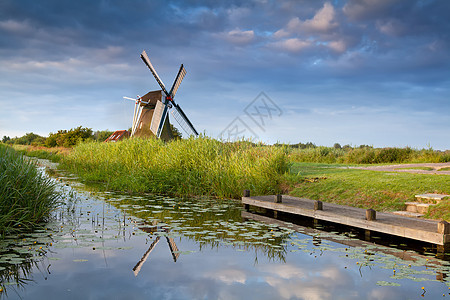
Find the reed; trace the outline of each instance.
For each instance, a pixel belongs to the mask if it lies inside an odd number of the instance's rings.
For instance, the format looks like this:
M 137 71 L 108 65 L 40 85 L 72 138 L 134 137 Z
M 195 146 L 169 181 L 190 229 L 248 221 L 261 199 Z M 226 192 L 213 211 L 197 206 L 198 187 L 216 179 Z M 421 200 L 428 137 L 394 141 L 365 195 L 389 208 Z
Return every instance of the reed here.
M 58 195 L 55 191 L 55 184 L 41 172 L 40 172 L 32 161 L 28 160 L 11 148 L 0 144 L 0 235 L 22 228 L 30 228 L 47 219 L 51 211 L 55 208 L 58 203 Z
M 244 189 L 249 189 L 256 194 L 268 194 L 280 192 L 284 174 L 290 170 L 285 148 L 262 146 L 242 141 L 234 143 L 225 143 L 206 137 L 201 137 L 173 141 L 166 143 L 156 139 L 130 139 L 114 143 L 83 143 L 75 147 L 69 154 L 62 158 L 61 166 L 73 172 L 85 180 L 105 182 L 108 189 L 127 191 L 163 193 L 181 196 L 204 195 L 227 198 L 240 198 Z

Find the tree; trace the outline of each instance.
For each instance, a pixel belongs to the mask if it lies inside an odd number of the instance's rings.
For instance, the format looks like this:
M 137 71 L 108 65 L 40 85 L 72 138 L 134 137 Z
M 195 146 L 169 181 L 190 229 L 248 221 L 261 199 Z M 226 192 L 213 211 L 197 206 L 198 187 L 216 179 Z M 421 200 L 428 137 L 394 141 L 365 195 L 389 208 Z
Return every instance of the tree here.
M 104 130 L 102 131 L 98 131 L 94 132 L 93 136 L 94 140 L 102 142 L 106 140 L 113 132 L 114 131 Z
M 24 136 L 20 137 L 16 137 L 7 141 L 10 144 L 29 145 L 43 145 L 45 141 L 45 138 L 36 134 L 32 133 L 26 133 Z
M 2 141 L 4 143 L 5 143 L 11 140 L 9 136 L 3 136 Z
M 50 133 L 49 137 L 46 139 L 45 144 L 48 147 L 54 147 L 58 146 L 63 147 L 71 147 L 75 145 L 81 141 L 85 141 L 89 139 L 93 139 L 93 133 L 92 129 L 88 128 L 84 128 L 80 125 L 79 127 L 68 130 L 70 131 L 64 130 L 60 130 L 56 133 Z
M 340 144 L 339 143 L 335 143 L 333 147 L 336 149 L 341 149 L 342 148 Z
M 170 128 L 172 132 L 174 139 L 180 139 L 182 138 L 182 134 L 181 133 L 176 127 L 171 124 L 170 123 Z

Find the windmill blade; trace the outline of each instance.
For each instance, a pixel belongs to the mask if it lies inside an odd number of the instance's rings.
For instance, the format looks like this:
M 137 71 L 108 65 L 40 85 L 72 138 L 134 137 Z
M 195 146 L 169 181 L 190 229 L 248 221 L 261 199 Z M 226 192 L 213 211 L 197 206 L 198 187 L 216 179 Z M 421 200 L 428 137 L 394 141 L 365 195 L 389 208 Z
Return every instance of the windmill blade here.
M 166 101 L 165 99 L 166 103 L 161 102 L 163 101 L 158 101 L 155 107 L 155 108 L 151 122 L 150 127 L 151 132 L 157 137 L 160 138 L 164 124 L 165 121 L 167 117 L 169 105 L 168 107 L 167 99 Z
M 179 250 L 173 238 L 170 238 L 166 236 L 166 239 L 169 245 L 170 250 L 173 258 L 174 262 L 177 262 L 178 258 L 179 258 L 180 254 Z
M 136 108 L 133 121 L 133 124 L 131 136 L 135 136 L 134 135 L 136 132 L 140 123 L 140 119 L 142 112 L 143 108 L 142 106 L 138 104 L 137 106 L 137 110 Z
M 198 133 L 179 105 L 174 103 L 174 106 L 175 110 L 171 110 L 171 112 L 174 118 L 181 127 L 189 136 L 192 135 L 198 136 Z
M 172 99 L 174 98 L 177 91 L 181 83 L 187 72 L 186 71 L 183 65 L 183 63 L 180 67 L 179 71 L 175 79 L 169 94 Z
M 147 66 L 150 70 L 161 88 L 167 96 L 169 95 L 162 81 L 156 72 L 156 71 L 151 63 L 149 58 L 145 51 L 145 49 L 141 54 L 140 56 L 143 61 Z
M 151 244 L 149 248 L 144 254 L 138 263 L 132 269 L 135 276 L 137 276 L 139 273 L 143 264 L 145 263 L 153 249 L 154 249 L 156 245 L 159 241 L 160 240 L 160 236 L 157 236 L 156 240 Z

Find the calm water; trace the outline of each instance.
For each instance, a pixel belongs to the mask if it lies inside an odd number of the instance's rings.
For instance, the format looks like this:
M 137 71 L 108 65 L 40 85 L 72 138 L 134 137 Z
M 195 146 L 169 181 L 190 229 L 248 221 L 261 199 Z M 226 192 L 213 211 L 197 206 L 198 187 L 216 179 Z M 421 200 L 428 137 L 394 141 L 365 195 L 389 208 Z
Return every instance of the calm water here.
M 226 200 L 194 199 L 179 199 L 151 195 L 131 196 L 126 194 L 91 192 L 75 180 L 66 177 L 58 179 L 65 203 L 55 214 L 54 220 L 45 230 L 8 238 L 0 242 L 0 298 L 7 299 L 392 299 L 433 299 L 450 297 L 448 277 L 450 264 L 431 255 L 427 256 L 411 251 L 367 243 L 341 234 L 310 229 L 284 222 L 273 224 L 243 218 L 239 202 Z

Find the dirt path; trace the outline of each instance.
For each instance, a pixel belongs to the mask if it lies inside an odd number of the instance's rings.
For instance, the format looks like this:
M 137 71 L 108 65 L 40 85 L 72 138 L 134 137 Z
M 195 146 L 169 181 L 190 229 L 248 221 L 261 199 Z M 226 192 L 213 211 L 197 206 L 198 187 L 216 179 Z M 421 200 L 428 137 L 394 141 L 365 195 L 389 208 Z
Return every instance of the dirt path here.
M 431 174 L 450 175 L 450 171 L 440 171 L 440 169 L 445 168 L 450 168 L 450 162 L 445 163 L 428 163 L 406 164 L 387 165 L 379 166 L 355 167 L 355 169 L 372 170 L 376 171 L 395 172 L 404 172 L 422 174 Z M 428 170 L 410 169 L 413 168 L 418 168 L 423 167 L 431 168 L 434 170 Z

